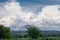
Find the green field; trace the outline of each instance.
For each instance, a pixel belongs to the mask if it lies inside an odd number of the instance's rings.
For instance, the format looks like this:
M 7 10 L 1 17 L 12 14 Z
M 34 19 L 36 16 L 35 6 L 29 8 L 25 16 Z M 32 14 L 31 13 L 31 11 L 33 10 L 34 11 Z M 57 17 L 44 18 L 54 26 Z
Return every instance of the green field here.
M 33 40 L 60 40 L 60 37 L 41 37 L 37 39 L 33 39 Z M 17 38 L 13 39 L 0 39 L 1 40 L 32 40 L 32 39 L 26 38 Z
M 60 37 L 41 37 L 37 39 L 36 40 L 60 40 Z M 31 40 L 27 38 L 19 38 L 17 40 Z M 34 39 L 35 40 L 35 39 Z

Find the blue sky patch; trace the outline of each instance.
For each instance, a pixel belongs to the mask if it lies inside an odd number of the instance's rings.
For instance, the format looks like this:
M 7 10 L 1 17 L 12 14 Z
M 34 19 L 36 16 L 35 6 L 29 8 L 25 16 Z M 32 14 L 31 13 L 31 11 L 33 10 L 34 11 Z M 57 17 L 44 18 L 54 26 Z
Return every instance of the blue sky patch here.
M 19 2 L 21 6 L 22 6 L 24 9 L 27 9 L 27 10 L 32 11 L 36 13 L 37 11 L 41 11 L 41 10 L 43 7 L 42 6 L 46 6 L 46 5 L 60 5 L 60 0 L 17 0 L 17 2 Z M 11 0 L 0 0 L 0 2 L 4 3 L 2 2 L 11 1 Z M 41 7 L 40 5 L 42 5 Z M 38 7 L 36 7 L 37 5 Z M 39 6 L 38 5 L 39 5 Z
M 4 2 L 8 0 L 0 0 L 0 2 Z
M 60 0 L 18 0 L 19 2 L 24 3 L 25 2 L 26 4 L 26 2 L 38 4 L 45 5 L 51 5 L 60 4 Z

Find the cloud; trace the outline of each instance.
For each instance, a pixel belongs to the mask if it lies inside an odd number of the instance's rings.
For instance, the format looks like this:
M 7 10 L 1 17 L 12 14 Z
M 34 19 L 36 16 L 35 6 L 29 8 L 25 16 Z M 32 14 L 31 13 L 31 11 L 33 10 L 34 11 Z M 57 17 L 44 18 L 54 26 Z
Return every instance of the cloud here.
M 9 17 L 7 16 L 3 17 L 0 21 L 0 23 L 8 27 L 8 26 L 12 25 L 12 24 L 16 17 L 15 15 L 9 15 Z
M 2 15 L 2 17 L 10 14 L 14 14 L 18 13 L 18 14 L 22 12 L 21 10 L 22 10 L 19 3 L 17 2 L 13 2 L 9 3 L 11 2 L 6 2 L 6 3 L 1 5 L 0 8 L 0 15 L 1 13 L 0 18 Z M 3 16 L 3 14 L 4 14 L 4 15 Z
M 31 4 L 27 5 L 24 5 L 23 4 L 22 9 L 27 12 L 32 12 L 38 14 L 38 12 L 40 12 L 44 6 L 42 5 L 36 5 Z
M 12 26 L 12 25 L 16 25 L 16 27 L 18 22 L 15 22 L 16 20 L 18 21 L 18 20 L 23 20 L 23 21 L 28 20 L 29 16 L 28 15 L 32 15 L 32 13 L 30 14 L 30 12 L 29 13 L 25 13 L 24 11 L 22 11 L 22 8 L 18 2 L 8 2 L 8 3 L 6 3 L 6 5 L 5 4 L 3 4 L 3 7 L 1 7 L 1 9 L 0 9 L 1 11 L 0 11 L 0 14 L 1 14 L 1 19 L 0 22 L 2 24 L 6 26 Z M 22 24 L 20 25 L 21 26 Z M 17 20 L 17 19 L 19 19 Z M 14 23 L 16 23 L 14 24 Z M 3 15 L 4 14 L 4 15 Z M 22 23 L 22 22 L 21 22 Z
M 59 11 L 60 5 L 54 5 L 52 6 L 47 6 L 43 8 L 42 12 L 39 13 L 41 13 L 40 16 L 41 18 L 39 19 L 43 18 L 42 19 L 43 28 L 45 28 L 51 30 L 58 30 L 56 29 L 60 30 L 57 28 L 60 28 L 59 26 L 60 22 L 60 9 Z M 44 26 L 45 26 L 46 27 L 44 27 Z
M 4 24 L 5 26 L 10 26 L 12 30 L 14 29 L 15 30 L 15 29 L 18 30 L 21 29 L 22 30 L 26 27 L 24 27 L 25 25 L 30 24 L 31 25 L 33 24 L 33 25 L 35 25 L 40 28 L 44 30 L 60 30 L 60 29 L 59 29 L 60 27 L 59 26 L 60 26 L 60 10 L 59 9 L 60 9 L 60 5 L 48 5 L 43 7 L 41 12 L 39 12 L 39 14 L 35 14 L 31 12 L 26 12 L 22 10 L 22 8 L 21 5 L 18 2 L 8 2 L 8 3 L 6 3 L 6 5 L 3 5 L 3 7 L 1 7 L 0 12 L 1 15 L 3 15 L 1 18 L 0 21 L 1 24 Z M 2 17 L 5 16 L 5 17 Z M 2 14 L 2 13 L 4 13 Z M 4 14 L 4 15 L 3 14 Z

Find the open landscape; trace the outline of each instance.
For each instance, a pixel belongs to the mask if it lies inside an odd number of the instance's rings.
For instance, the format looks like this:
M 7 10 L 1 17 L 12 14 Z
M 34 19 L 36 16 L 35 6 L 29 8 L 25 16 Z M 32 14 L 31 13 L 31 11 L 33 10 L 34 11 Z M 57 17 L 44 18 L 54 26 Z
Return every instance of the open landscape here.
M 34 39 L 32 40 L 60 40 L 60 37 L 45 37 L 45 38 Z M 33 39 L 24 38 L 19 38 L 15 39 L 0 39 L 1 40 L 31 40 Z M 47 38 L 48 39 L 46 39 L 46 38 Z
M 60 40 L 60 0 L 0 0 L 0 40 Z

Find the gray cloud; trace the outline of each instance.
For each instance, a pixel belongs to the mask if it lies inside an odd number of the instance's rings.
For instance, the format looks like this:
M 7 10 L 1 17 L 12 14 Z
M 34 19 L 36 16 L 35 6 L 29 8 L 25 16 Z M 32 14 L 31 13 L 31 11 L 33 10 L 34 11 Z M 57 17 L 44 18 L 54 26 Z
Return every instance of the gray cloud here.
M 45 30 L 60 30 L 60 27 L 59 27 L 60 25 L 59 25 L 60 24 L 60 10 L 58 10 L 60 8 L 60 5 L 48 5 L 43 7 L 41 12 L 39 12 L 39 14 L 37 15 L 31 12 L 25 12 L 25 11 L 23 11 L 21 5 L 18 2 L 8 2 L 8 3 L 6 3 L 6 5 L 5 4 L 3 4 L 3 7 L 1 7 L 1 9 L 0 9 L 0 14 L 1 16 L 5 16 L 5 17 L 3 17 L 0 19 L 0 23 L 3 24 L 3 25 L 8 26 L 15 30 L 15 29 L 18 30 L 18 29 L 22 29 L 23 30 L 24 27 L 21 27 L 28 24 L 32 25 L 32 24 L 36 25 L 38 27 Z M 4 15 L 3 15 L 4 14 Z M 14 25 L 15 25 L 15 26 Z M 58 29 L 59 28 L 59 29 Z

